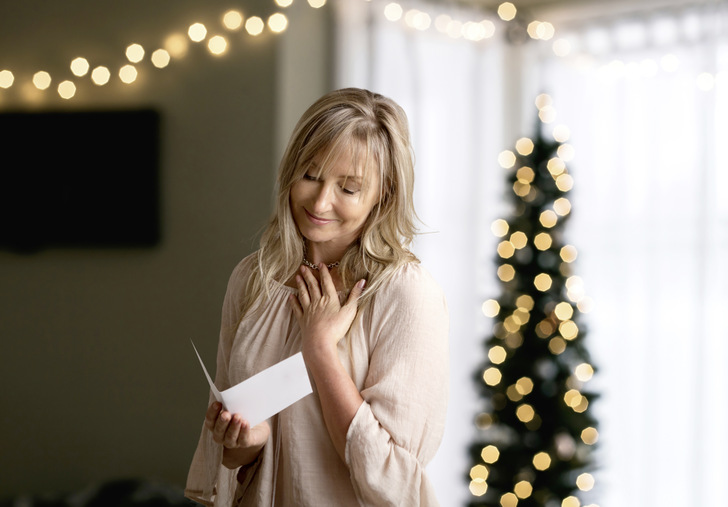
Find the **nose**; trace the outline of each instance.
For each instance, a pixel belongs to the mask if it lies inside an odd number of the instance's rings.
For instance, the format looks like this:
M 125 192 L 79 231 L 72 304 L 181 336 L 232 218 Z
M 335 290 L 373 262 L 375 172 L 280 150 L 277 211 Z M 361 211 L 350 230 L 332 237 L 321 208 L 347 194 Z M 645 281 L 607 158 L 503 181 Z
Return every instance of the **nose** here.
M 332 189 L 330 185 L 323 183 L 321 183 L 314 198 L 314 202 L 312 211 L 316 214 L 322 214 L 326 212 L 330 209 L 332 197 Z

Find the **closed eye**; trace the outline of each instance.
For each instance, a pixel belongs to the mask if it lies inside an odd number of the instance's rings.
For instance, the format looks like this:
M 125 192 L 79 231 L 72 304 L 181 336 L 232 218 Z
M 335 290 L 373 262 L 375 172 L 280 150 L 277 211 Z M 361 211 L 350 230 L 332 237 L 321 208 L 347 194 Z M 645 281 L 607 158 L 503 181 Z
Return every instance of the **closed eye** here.
M 310 174 L 306 173 L 303 175 L 303 179 L 310 181 L 319 181 L 319 179 L 317 177 L 309 175 Z

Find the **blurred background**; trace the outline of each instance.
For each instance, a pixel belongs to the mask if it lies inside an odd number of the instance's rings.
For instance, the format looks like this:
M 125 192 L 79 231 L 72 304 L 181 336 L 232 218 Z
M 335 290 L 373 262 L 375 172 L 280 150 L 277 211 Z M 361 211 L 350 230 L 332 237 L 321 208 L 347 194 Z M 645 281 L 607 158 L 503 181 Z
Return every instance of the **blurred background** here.
M 600 426 L 591 502 L 604 506 L 721 505 L 728 450 L 728 349 L 723 315 L 728 304 L 728 119 L 728 2 L 677 0 L 612 1 L 566 0 L 399 2 L 372 0 L 218 1 L 165 0 L 112 2 L 29 0 L 0 3 L 0 191 L 3 202 L 0 235 L 0 499 L 43 494 L 64 494 L 120 477 L 147 479 L 182 488 L 207 402 L 207 388 L 189 342 L 192 338 L 209 366 L 215 358 L 220 309 L 228 276 L 238 260 L 252 251 L 271 211 L 276 164 L 296 120 L 311 102 L 332 88 L 362 86 L 394 98 L 409 114 L 416 155 L 416 205 L 424 225 L 414 249 L 446 290 L 451 314 L 451 397 L 445 439 L 429 471 L 444 507 L 471 502 L 468 447 L 476 438 L 475 416 L 484 409 L 472 378 L 487 355 L 482 343 L 493 323 L 481 310 L 482 302 L 499 294 L 492 222 L 508 213 L 505 151 L 538 128 L 565 135 L 573 151 L 567 161 L 574 181 L 567 238 L 579 253 L 573 267 L 583 282 L 587 345 L 599 370 L 589 387 L 602 395 L 593 407 Z M 23 117 L 42 112 L 67 121 L 76 112 L 106 113 L 48 127 L 35 122 L 17 137 Z M 132 215 L 142 226 L 129 230 L 114 221 Z M 72 195 L 76 216 L 65 213 L 62 195 Z M 72 222 L 93 225 L 62 238 Z M 75 177 L 85 183 L 61 191 L 62 182 Z

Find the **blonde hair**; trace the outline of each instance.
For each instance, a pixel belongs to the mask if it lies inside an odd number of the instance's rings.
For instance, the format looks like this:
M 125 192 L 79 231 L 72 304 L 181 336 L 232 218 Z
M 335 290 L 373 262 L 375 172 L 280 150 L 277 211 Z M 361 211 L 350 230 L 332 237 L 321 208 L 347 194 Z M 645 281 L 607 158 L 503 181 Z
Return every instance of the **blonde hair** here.
M 360 308 L 364 307 L 401 265 L 418 260 L 408 249 L 416 232 L 416 216 L 413 203 L 414 163 L 406 114 L 402 108 L 389 98 L 363 89 L 347 88 L 328 93 L 311 105 L 296 125 L 278 170 L 276 210 L 261 238 L 256 266 L 247 283 L 241 317 L 258 304 L 266 303 L 273 281 L 283 283 L 292 278 L 301 264 L 304 253 L 304 240 L 293 219 L 289 203 L 291 187 L 303 178 L 313 159 L 319 155 L 323 158 L 318 170 L 325 172 L 329 162 L 347 151 L 365 170 L 365 184 L 372 181 L 370 170 L 378 170 L 379 190 L 378 200 L 364 224 L 360 237 L 346 251 L 338 267 L 344 287 L 348 289 L 358 280 L 367 278 L 367 286 L 359 301 Z

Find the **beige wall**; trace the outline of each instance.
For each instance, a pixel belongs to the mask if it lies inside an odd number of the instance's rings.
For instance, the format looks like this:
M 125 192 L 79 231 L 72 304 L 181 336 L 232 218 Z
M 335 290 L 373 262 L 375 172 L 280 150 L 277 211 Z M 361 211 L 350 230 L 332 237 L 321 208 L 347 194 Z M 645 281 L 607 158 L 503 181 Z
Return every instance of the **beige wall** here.
M 122 250 L 50 250 L 23 256 L 0 251 L 0 498 L 19 493 L 65 492 L 114 477 L 149 477 L 182 486 L 206 406 L 207 387 L 189 342 L 193 338 L 206 361 L 213 369 L 221 303 L 229 273 L 239 259 L 254 249 L 254 239 L 270 213 L 274 174 L 282 137 L 301 110 L 326 87 L 324 52 L 310 44 L 323 44 L 325 37 L 306 38 L 305 23 L 322 25 L 326 14 L 312 14 L 309 9 L 291 20 L 292 31 L 284 37 L 268 34 L 255 39 L 239 33 L 227 56 L 213 58 L 200 45 L 192 47 L 188 56 L 159 71 L 143 63 L 139 81 L 130 87 L 117 82 L 100 89 L 81 79 L 76 99 L 61 103 L 53 90 L 32 107 L 17 86 L 0 91 L 0 111 L 30 107 L 39 109 L 153 106 L 162 113 L 162 199 L 163 241 L 158 248 Z M 231 3 L 219 1 L 171 0 L 109 2 L 24 0 L 0 3 L 0 67 L 14 70 L 18 83 L 41 68 L 60 77 L 73 57 L 83 54 L 94 64 L 120 65 L 126 45 L 135 41 L 155 50 L 166 35 L 200 20 L 220 33 L 219 17 Z M 273 1 L 248 0 L 242 7 L 245 14 L 271 14 Z M 319 73 L 296 82 L 295 73 L 314 68 Z

